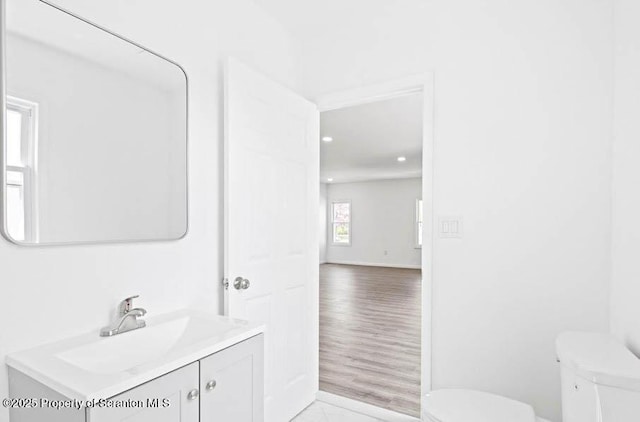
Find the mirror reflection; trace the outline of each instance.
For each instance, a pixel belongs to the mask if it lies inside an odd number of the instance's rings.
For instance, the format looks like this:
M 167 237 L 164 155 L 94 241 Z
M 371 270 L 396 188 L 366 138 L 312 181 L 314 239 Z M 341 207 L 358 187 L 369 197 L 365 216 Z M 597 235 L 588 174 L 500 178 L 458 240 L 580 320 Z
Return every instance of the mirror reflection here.
M 187 77 L 179 66 L 136 45 L 43 2 L 36 0 L 8 0 L 6 5 L 4 74 L 5 78 L 4 155 L 4 235 L 12 241 L 25 244 L 49 244 L 177 239 L 187 232 Z

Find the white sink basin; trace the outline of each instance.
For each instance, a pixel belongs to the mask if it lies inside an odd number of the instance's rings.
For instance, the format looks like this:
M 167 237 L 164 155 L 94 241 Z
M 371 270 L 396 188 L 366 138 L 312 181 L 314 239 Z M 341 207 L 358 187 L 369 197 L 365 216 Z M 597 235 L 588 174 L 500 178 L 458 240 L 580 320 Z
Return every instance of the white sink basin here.
M 97 332 L 57 342 L 7 356 L 7 364 L 66 396 L 73 399 L 85 400 L 107 398 L 140 384 L 263 332 L 263 326 L 199 311 L 185 310 L 146 319 L 147 327 L 108 337 L 100 337 Z
M 158 361 L 169 354 L 206 340 L 214 336 L 221 336 L 238 328 L 226 322 L 214 321 L 194 315 L 186 315 L 154 324 L 152 323 L 143 328 L 110 337 L 101 337 L 90 343 L 63 352 L 56 355 L 59 359 L 86 371 L 101 374 L 108 374 L 117 372 L 134 370 L 140 366 Z

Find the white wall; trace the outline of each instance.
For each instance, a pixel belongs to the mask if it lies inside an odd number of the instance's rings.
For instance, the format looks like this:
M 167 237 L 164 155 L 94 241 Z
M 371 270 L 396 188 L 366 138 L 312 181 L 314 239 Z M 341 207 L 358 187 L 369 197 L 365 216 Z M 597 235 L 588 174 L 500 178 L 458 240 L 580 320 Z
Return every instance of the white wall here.
M 461 386 L 490 391 L 531 403 L 542 416 L 560 421 L 559 375 L 554 348 L 554 337 L 563 330 L 607 330 L 610 263 L 611 142 L 613 61 L 612 2 L 605 0 L 544 0 L 540 1 L 468 0 L 431 0 L 409 14 L 399 2 L 390 3 L 389 10 L 374 15 L 364 6 L 355 17 L 376 26 L 377 31 L 352 31 L 336 26 L 299 39 L 303 90 L 309 97 L 434 69 L 436 84 L 434 198 L 436 215 L 463 215 L 465 224 L 463 240 L 436 239 L 433 268 L 433 384 L 434 388 Z
M 59 0 L 58 3 L 79 13 L 180 63 L 188 72 L 190 84 L 190 234 L 182 241 L 135 244 L 28 248 L 18 247 L 0 239 L 0 282 L 2 286 L 0 313 L 0 361 L 7 353 L 65 337 L 96 330 L 107 323 L 118 301 L 128 295 L 140 293 L 139 303 L 153 315 L 187 306 L 221 311 L 222 245 L 222 102 L 222 59 L 230 53 L 276 80 L 288 85 L 296 83 L 290 38 L 284 29 L 250 1 L 190 0 L 179 2 L 164 0 L 89 2 L 82 0 Z M 0 370 L 0 397 L 7 397 L 6 369 Z M 0 421 L 8 422 L 8 414 L 4 409 L 0 414 Z
M 436 74 L 437 83 L 435 198 L 437 214 L 460 214 L 465 216 L 465 237 L 463 243 L 440 241 L 436 244 L 434 279 L 434 386 L 462 384 L 500 393 L 532 403 L 541 416 L 560 421 L 560 393 L 554 339 L 563 329 L 607 331 L 610 267 L 611 126 L 612 122 L 612 3 L 599 0 L 503 1 L 437 3 L 434 11 Z
M 327 184 L 320 182 L 319 214 L 319 263 L 321 264 L 326 263 L 327 259 L 327 210 L 328 212 L 327 203 Z
M 329 184 L 327 188 L 327 202 L 330 209 L 332 203 L 346 200 L 351 202 L 352 221 L 351 226 L 351 246 L 334 245 L 331 241 L 330 211 L 328 212 L 329 224 L 324 236 L 328 238 L 327 249 L 327 262 L 361 265 L 372 265 L 411 268 L 421 268 L 421 250 L 415 247 L 415 200 L 421 197 L 421 178 L 383 180 L 366 182 Z
M 301 92 L 311 98 L 323 94 L 351 88 L 369 83 L 382 82 L 403 76 L 423 72 L 432 68 L 432 57 L 428 50 L 428 43 L 432 36 L 429 19 L 435 2 L 441 0 L 405 0 L 399 1 L 377 0 L 351 0 L 347 2 L 336 0 L 328 0 L 319 5 L 304 3 L 293 0 L 286 7 L 298 15 L 287 20 L 300 22 L 295 27 L 304 27 L 307 31 L 297 35 L 298 43 L 297 55 L 301 58 L 298 62 L 301 79 Z M 452 11 L 466 7 L 460 3 L 450 5 Z M 304 10 L 311 8 L 313 15 L 306 15 Z M 331 29 L 327 31 L 327 22 L 331 22 Z
M 635 0 L 616 0 L 615 5 L 616 54 L 615 81 L 615 111 L 613 173 L 613 246 L 612 250 L 613 268 L 611 303 L 611 327 L 613 332 L 626 342 L 636 354 L 640 357 L 640 219 L 640 171 L 638 165 L 640 158 L 640 30 L 638 23 L 640 16 L 640 3 Z

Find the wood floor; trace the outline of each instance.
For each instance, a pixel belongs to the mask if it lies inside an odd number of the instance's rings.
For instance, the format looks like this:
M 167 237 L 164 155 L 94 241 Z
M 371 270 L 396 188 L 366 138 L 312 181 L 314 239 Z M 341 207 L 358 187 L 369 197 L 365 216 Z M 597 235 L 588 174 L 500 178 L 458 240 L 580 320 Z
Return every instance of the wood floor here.
M 409 415 L 419 417 L 420 403 L 421 303 L 421 270 L 325 264 L 320 266 L 320 389 L 324 391 Z

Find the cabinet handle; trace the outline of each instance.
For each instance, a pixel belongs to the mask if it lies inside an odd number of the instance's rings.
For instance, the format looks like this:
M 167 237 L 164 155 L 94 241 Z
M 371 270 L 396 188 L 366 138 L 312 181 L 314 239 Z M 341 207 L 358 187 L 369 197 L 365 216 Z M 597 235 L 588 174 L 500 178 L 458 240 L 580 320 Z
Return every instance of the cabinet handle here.
M 188 392 L 187 399 L 191 401 L 197 399 L 199 396 L 199 391 L 198 389 L 194 389 Z
M 207 383 L 205 387 L 207 391 L 211 391 L 216 388 L 217 384 L 216 380 L 212 380 L 208 382 Z

